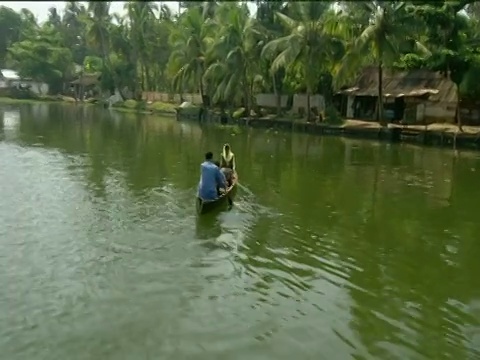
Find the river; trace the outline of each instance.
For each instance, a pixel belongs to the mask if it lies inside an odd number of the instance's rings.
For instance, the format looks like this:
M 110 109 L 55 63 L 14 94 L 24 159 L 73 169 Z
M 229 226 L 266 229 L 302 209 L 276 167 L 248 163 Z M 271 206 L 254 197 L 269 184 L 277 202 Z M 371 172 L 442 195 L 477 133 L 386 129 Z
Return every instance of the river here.
M 125 114 L 97 108 L 59 104 L 0 105 L 0 352 L 5 360 L 194 359 L 198 360 L 275 359 L 480 359 L 480 276 L 480 222 L 478 218 L 480 171 L 480 153 L 278 132 L 270 130 L 206 127 L 145 115 Z M 219 153 L 223 143 L 228 141 L 237 155 L 240 183 L 233 209 L 196 218 L 194 196 L 203 154 L 209 150 Z

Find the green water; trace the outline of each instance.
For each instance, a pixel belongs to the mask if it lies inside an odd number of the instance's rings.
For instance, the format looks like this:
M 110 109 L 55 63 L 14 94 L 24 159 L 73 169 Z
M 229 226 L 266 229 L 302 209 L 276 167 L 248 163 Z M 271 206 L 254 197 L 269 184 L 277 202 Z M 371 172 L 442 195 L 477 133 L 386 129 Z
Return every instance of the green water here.
M 231 359 L 480 359 L 480 252 L 480 223 L 478 219 L 480 172 L 480 154 L 337 138 L 296 135 L 259 130 L 206 128 L 174 120 L 117 113 L 78 105 L 0 105 L 0 353 L 2 359 L 50 360 Z M 203 153 L 209 149 L 218 152 L 226 140 L 236 153 L 240 184 L 233 209 L 197 219 L 193 198 Z

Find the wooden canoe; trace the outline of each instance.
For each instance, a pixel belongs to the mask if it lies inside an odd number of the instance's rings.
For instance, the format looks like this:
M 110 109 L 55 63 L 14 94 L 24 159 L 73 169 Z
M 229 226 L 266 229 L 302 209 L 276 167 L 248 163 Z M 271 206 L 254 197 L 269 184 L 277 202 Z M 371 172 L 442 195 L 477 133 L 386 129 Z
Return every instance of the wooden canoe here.
M 204 200 L 197 196 L 196 201 L 196 208 L 198 214 L 204 214 L 213 210 L 221 207 L 227 205 L 225 204 L 231 205 L 233 198 L 235 194 L 238 180 L 238 176 L 236 172 L 233 172 L 232 183 L 226 190 L 225 193 L 220 196 L 214 200 Z

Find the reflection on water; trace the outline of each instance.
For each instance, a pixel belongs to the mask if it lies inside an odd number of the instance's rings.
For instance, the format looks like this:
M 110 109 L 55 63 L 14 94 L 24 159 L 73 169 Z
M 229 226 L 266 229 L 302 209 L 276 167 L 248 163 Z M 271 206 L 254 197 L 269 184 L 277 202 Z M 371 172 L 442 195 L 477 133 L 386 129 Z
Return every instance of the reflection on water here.
M 0 120 L 1 124 L 0 128 L 2 131 L 2 138 L 8 141 L 8 140 L 16 138 L 18 130 L 20 123 L 20 114 L 18 110 L 7 110 L 1 111 L 0 109 Z
M 199 127 L 194 124 L 86 107 L 40 104 L 0 108 L 0 287 L 0 348 L 5 359 L 137 359 L 141 358 L 250 359 L 480 359 L 480 282 L 475 275 L 480 272 L 476 190 L 480 179 L 479 154 L 353 140 L 295 135 L 273 131 L 245 130 L 235 136 L 227 129 Z M 201 154 L 208 150 L 218 152 L 226 140 L 234 146 L 241 180 L 232 210 L 196 216 L 194 200 Z
M 210 213 L 211 214 L 205 214 L 205 216 L 198 216 L 196 219 L 196 236 L 198 239 L 209 240 L 218 238 L 222 233 L 222 229 L 221 224 L 218 218 Z

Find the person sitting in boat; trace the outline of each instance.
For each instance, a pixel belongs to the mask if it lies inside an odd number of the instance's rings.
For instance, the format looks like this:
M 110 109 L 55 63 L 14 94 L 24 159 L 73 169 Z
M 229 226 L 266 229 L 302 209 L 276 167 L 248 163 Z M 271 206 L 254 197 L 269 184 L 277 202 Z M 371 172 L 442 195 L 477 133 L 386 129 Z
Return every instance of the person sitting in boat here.
M 218 167 L 225 177 L 227 186 L 228 188 L 231 184 L 231 169 L 225 168 L 220 168 L 220 162 L 217 160 L 216 159 L 213 163 Z M 220 196 L 221 195 L 223 191 L 221 190 L 223 189 L 218 188 L 218 192 Z
M 220 162 L 216 160 L 214 163 L 217 167 L 219 167 L 221 172 L 222 172 L 226 179 L 227 188 L 228 186 L 229 188 L 232 184 L 233 180 L 233 171 L 232 169 L 223 167 L 224 168 L 220 168 Z M 219 194 L 223 193 L 220 190 L 219 189 Z
M 233 170 L 229 168 L 223 167 L 220 169 L 223 174 L 224 175 L 226 179 L 227 185 L 229 188 L 232 184 L 233 178 Z
M 235 156 L 233 152 L 232 153 L 231 148 L 229 144 L 225 144 L 222 151 L 221 156 L 220 167 L 223 168 L 228 168 L 232 170 L 233 171 L 235 171 L 235 165 L 236 167 L 235 160 Z
M 205 155 L 205 161 L 201 165 L 201 176 L 200 181 L 198 187 L 198 196 L 203 200 L 215 200 L 218 196 L 220 191 L 225 190 L 227 185 L 225 177 L 218 166 L 213 162 L 213 153 L 208 151 Z

